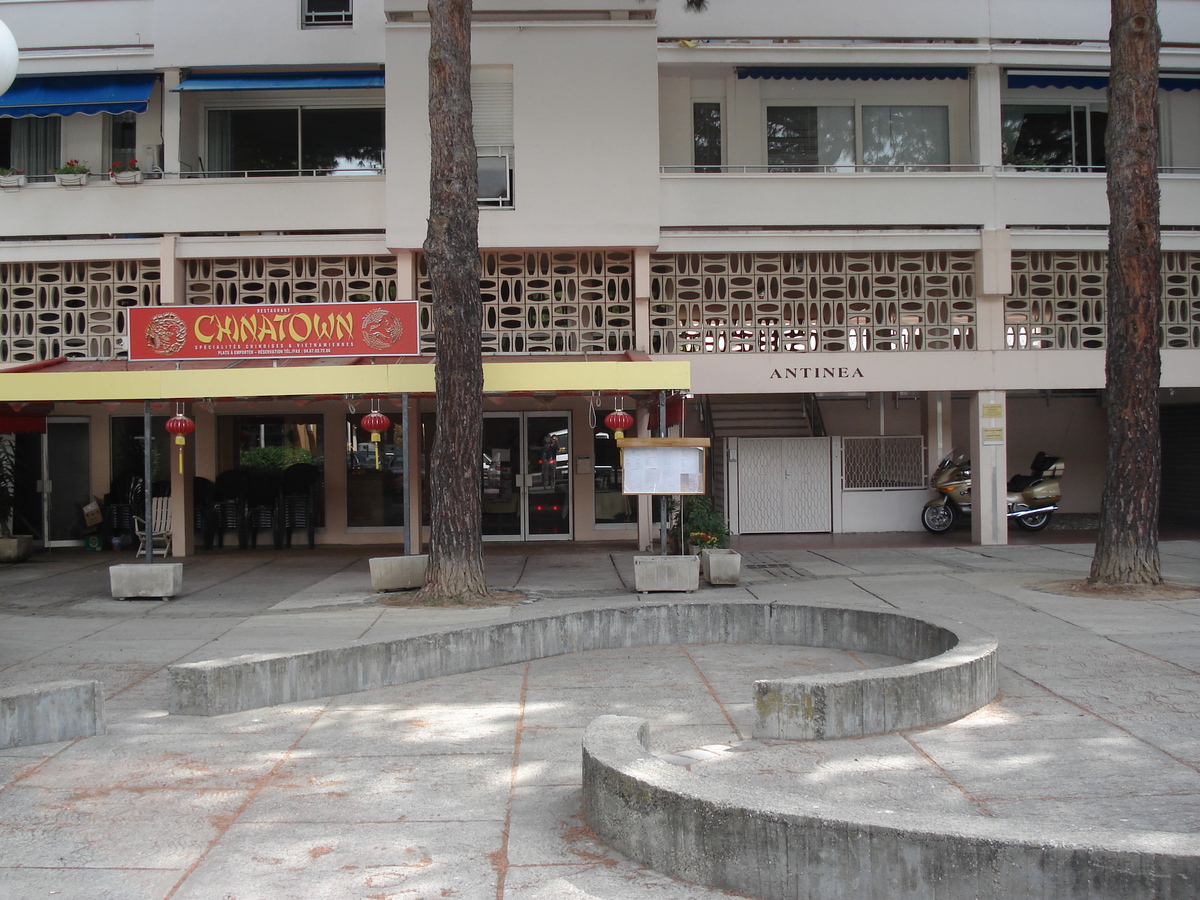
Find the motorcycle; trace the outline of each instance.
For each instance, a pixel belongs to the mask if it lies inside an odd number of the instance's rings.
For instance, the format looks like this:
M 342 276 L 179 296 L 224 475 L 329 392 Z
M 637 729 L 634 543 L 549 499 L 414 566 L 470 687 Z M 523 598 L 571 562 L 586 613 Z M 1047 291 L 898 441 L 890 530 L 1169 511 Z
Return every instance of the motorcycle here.
M 1063 459 L 1039 452 L 1032 462 L 1030 475 L 1017 474 L 1011 477 L 1007 485 L 1007 516 L 1025 530 L 1035 532 L 1046 527 L 1061 498 L 1060 479 L 1066 470 Z M 925 504 L 922 513 L 922 525 L 931 533 L 944 533 L 952 529 L 960 517 L 971 513 L 971 460 L 956 452 L 941 462 L 931 478 L 930 485 L 940 495 Z

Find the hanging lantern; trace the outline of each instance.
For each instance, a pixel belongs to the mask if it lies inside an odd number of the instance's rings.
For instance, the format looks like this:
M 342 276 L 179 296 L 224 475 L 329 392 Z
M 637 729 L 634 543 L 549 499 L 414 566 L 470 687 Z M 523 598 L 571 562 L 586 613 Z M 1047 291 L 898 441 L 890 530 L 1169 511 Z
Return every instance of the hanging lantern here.
M 180 474 L 184 473 L 184 447 L 186 443 L 186 436 L 195 430 L 195 422 L 181 412 L 177 412 L 175 416 L 167 420 L 165 427 L 168 433 L 174 435 L 174 442 L 179 449 L 178 453 Z
M 376 409 L 362 417 L 361 427 L 370 432 L 375 454 L 375 469 L 380 469 L 379 449 L 382 433 L 392 426 L 391 420 Z
M 617 409 L 607 415 L 604 421 L 605 426 L 614 432 L 614 438 L 619 439 L 624 438 L 624 431 L 632 427 L 634 423 L 634 418 L 628 413 L 621 409 Z

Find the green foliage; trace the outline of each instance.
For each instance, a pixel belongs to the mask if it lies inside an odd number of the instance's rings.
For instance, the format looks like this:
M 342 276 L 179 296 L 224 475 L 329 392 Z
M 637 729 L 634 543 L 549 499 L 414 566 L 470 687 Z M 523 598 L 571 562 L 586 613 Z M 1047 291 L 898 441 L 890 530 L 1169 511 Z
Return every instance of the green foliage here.
M 671 536 L 677 545 L 691 543 L 698 546 L 719 547 L 728 547 L 730 533 L 725 518 L 708 497 L 702 496 L 685 496 L 683 500 L 683 519 L 682 526 L 685 539 L 681 541 L 679 507 L 674 501 L 669 501 Z M 692 535 L 702 536 L 693 540 Z
M 301 463 L 316 463 L 315 455 L 303 448 L 295 446 L 267 446 L 242 449 L 239 459 L 239 463 L 242 468 L 252 468 L 274 470 L 283 470 L 294 464 Z

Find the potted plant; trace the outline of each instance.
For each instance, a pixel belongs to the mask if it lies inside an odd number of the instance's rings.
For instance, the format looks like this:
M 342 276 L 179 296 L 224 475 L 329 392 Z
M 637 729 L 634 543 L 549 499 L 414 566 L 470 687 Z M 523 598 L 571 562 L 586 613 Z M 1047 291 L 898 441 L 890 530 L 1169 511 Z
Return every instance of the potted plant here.
M 0 188 L 7 190 L 18 190 L 27 184 L 27 177 L 22 169 L 10 167 L 0 167 Z
M 714 507 L 710 499 L 703 496 L 684 497 L 681 523 L 678 507 L 672 513 L 672 533 L 677 543 L 684 535 L 689 552 L 700 556 L 700 575 L 711 584 L 737 584 L 740 577 L 740 554 L 727 547 L 730 536 L 728 525 L 722 513 Z
M 49 170 L 59 185 L 70 188 L 78 188 L 88 184 L 91 172 L 89 164 L 75 159 L 69 159 L 62 166 Z
M 671 526 L 671 538 L 676 548 L 690 544 L 695 552 L 705 548 L 717 548 L 727 546 L 729 539 L 729 530 L 723 514 L 715 508 L 708 497 L 697 495 L 684 497 L 682 504 L 682 523 L 680 519 L 680 505 L 672 501 L 669 506 L 669 511 Z
M 130 186 L 140 184 L 144 181 L 144 173 L 140 170 L 137 160 L 133 159 L 126 163 L 114 162 L 109 169 L 109 176 L 111 181 L 120 186 Z
M 33 537 L 29 535 L 14 535 L 11 526 L 15 505 L 16 465 L 16 447 L 11 435 L 0 435 L 0 563 L 22 562 L 30 557 L 33 547 Z

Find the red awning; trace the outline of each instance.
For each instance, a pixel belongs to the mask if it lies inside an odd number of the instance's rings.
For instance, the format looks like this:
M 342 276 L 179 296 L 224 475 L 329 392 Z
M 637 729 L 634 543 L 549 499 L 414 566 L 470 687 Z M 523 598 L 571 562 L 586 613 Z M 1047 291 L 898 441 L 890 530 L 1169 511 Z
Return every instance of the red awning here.
M 15 434 L 20 433 L 43 434 L 47 432 L 47 420 L 45 415 L 8 415 L 0 414 L 0 434 Z

